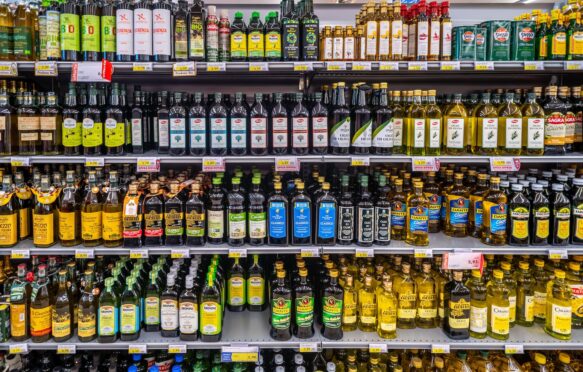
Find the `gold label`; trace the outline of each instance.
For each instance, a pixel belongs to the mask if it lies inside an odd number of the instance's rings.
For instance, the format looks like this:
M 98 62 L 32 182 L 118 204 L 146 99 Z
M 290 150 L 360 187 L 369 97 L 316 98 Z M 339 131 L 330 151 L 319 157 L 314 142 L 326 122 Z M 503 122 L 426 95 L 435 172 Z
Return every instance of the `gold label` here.
M 40 118 L 35 116 L 33 117 L 25 117 L 19 116 L 17 120 L 17 124 L 19 132 L 20 131 L 24 131 L 31 130 L 31 131 L 40 129 Z
M 12 213 L 8 215 L 0 215 L 0 246 L 10 246 L 16 244 L 18 240 L 18 236 L 17 213 Z
M 36 245 L 52 245 L 55 241 L 54 217 L 53 213 L 47 214 L 37 214 L 33 212 L 33 243 Z
M 81 218 L 82 224 L 82 238 L 85 240 L 96 240 L 101 239 L 102 235 L 102 212 L 82 212 Z
M 103 212 L 102 220 L 103 226 L 103 239 L 109 241 L 122 239 L 122 211 L 117 212 Z
M 76 233 L 77 223 L 76 225 L 77 212 L 64 212 L 60 211 L 58 215 L 59 225 L 59 239 L 63 241 L 69 241 L 74 240 L 77 234 Z
M 43 130 L 56 130 L 57 128 L 57 119 L 56 115 L 51 117 L 40 117 L 40 129 Z
M 50 305 L 42 308 L 30 308 L 30 315 L 31 316 L 30 323 L 31 336 L 43 336 L 49 334 L 51 330 L 52 326 L 51 321 L 51 316 L 52 308 Z

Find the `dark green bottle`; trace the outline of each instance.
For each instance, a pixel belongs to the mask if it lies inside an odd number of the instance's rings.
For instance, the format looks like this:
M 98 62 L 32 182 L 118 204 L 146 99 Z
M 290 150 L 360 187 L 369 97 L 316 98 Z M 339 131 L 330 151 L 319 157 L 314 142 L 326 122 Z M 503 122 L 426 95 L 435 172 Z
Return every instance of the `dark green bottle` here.
M 247 27 L 243 19 L 243 12 L 236 12 L 234 21 L 231 24 L 231 61 L 236 62 L 242 62 L 247 60 L 247 56 L 248 52 L 247 47 Z

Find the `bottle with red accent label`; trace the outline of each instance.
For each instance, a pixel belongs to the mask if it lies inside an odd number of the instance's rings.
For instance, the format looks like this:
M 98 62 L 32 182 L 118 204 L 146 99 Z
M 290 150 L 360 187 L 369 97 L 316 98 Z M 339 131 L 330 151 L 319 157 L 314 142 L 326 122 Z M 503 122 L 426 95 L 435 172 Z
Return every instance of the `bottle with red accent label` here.
M 415 35 L 416 35 L 416 49 L 415 54 L 413 58 L 419 61 L 425 61 L 428 59 L 430 42 L 429 29 L 429 18 L 427 14 L 427 8 L 424 2 L 421 2 L 419 7 L 417 8 L 418 10 Z
M 52 300 L 50 291 L 51 287 L 48 283 L 47 276 L 47 268 L 45 264 L 38 266 L 37 277 L 37 281 L 32 286 L 32 294 L 30 300 L 30 331 L 32 342 L 43 342 L 48 341 L 51 336 L 52 320 L 51 306 Z
M 246 102 L 243 101 L 243 93 L 239 92 L 235 94 L 235 103 L 231 109 L 229 117 L 229 136 L 230 140 L 229 145 L 231 155 L 247 155 L 248 133 L 247 128 L 249 115 Z
M 311 152 L 314 154 L 326 154 L 328 147 L 328 109 L 321 103 L 322 99 L 322 93 L 315 93 L 314 97 L 315 101 L 315 105 L 312 107 L 311 114 L 310 136 L 312 145 Z
M 216 6 L 209 6 L 207 10 L 208 12 L 206 23 L 206 57 L 208 62 L 217 62 L 219 59 L 219 21 L 216 15 Z
M 152 55 L 152 8 L 149 0 L 140 0 L 135 4 L 133 12 L 133 29 L 134 33 L 133 42 L 133 51 L 135 55 L 135 61 L 144 62 L 151 61 Z
M 250 153 L 253 155 L 266 155 L 268 152 L 268 142 L 267 125 L 268 113 L 263 101 L 263 93 L 255 93 L 255 102 L 250 113 L 250 126 L 251 130 L 250 139 L 251 144 L 250 149 Z
M 215 93 L 214 103 L 209 110 L 210 132 L 210 154 L 216 156 L 223 156 L 227 154 L 227 117 L 228 115 L 226 106 L 222 102 L 222 93 Z
M 187 143 L 186 120 L 186 109 L 184 105 L 185 98 L 181 92 L 174 92 L 174 103 L 169 111 L 169 151 L 170 155 L 178 156 L 186 154 Z
M 158 147 L 157 149 L 159 154 L 168 153 L 169 149 L 169 120 L 168 97 L 168 91 L 162 91 L 157 94 L 157 98 L 158 106 L 156 116 L 154 120 L 156 126 L 157 126 L 156 131 L 158 135 Z
M 204 155 L 207 151 L 207 129 L 206 125 L 207 121 L 206 116 L 206 110 L 202 103 L 202 93 L 197 91 L 194 95 L 193 105 L 190 107 L 188 115 L 189 121 L 190 155 Z
M 566 132 L 565 123 L 564 106 L 557 96 L 557 86 L 551 86 L 547 88 L 545 101 L 543 107 L 545 113 L 544 146 L 544 155 L 565 155 L 565 138 Z
M 429 5 L 430 12 L 429 17 L 429 47 L 428 60 L 433 61 L 439 60 L 440 54 L 440 50 L 442 41 L 441 34 L 441 22 L 439 12 L 439 8 L 436 2 L 431 2 Z
M 115 15 L 115 31 L 116 60 L 122 62 L 127 62 L 132 61 L 134 53 L 134 18 L 133 4 L 129 2 L 120 2 L 117 3 L 117 7 Z
M 172 6 L 165 0 L 161 0 L 159 1 L 155 1 L 153 5 L 152 16 L 152 32 L 153 54 L 154 61 L 161 62 L 169 62 L 172 56 L 172 32 L 171 28 L 172 12 Z
M 159 246 L 163 245 L 164 207 L 164 203 L 162 193 L 159 188 L 159 183 L 152 183 L 150 186 L 150 192 L 145 197 L 143 203 L 142 211 L 144 222 L 144 246 Z
M 544 155 L 544 146 L 545 136 L 544 132 L 545 122 L 545 115 L 543 109 L 536 101 L 536 93 L 528 93 L 526 101 L 522 107 L 523 135 L 523 154 L 528 155 Z
M 576 124 L 577 118 L 576 114 L 573 109 L 573 105 L 570 99 L 570 88 L 565 86 L 560 86 L 558 92 L 558 98 L 562 101 L 564 106 L 565 128 L 565 151 L 569 153 L 569 152 L 573 152 L 575 144 L 576 130 Z
M 445 1 L 441 3 L 441 45 L 440 52 L 442 61 L 446 61 L 451 60 L 452 50 L 452 23 L 451 18 L 449 12 L 449 1 Z
M 271 116 L 272 120 L 271 135 L 272 154 L 288 154 L 289 134 L 289 117 L 287 109 L 282 103 L 283 96 L 282 93 L 275 93 L 275 104 L 272 109 Z
M 501 154 L 510 155 L 520 155 L 522 150 L 523 127 L 520 107 L 514 103 L 514 93 L 506 93 L 504 102 L 498 110 L 498 149 Z
M 291 114 L 292 122 L 292 154 L 297 155 L 304 155 L 309 153 L 309 132 L 308 128 L 309 118 L 309 110 L 302 104 L 303 97 L 303 93 L 296 93 L 296 104 Z
M 128 192 L 124 198 L 122 219 L 123 227 L 123 246 L 127 248 L 138 248 L 142 246 L 143 228 L 142 202 L 143 202 L 141 194 L 139 194 L 137 185 L 131 184 L 128 189 Z

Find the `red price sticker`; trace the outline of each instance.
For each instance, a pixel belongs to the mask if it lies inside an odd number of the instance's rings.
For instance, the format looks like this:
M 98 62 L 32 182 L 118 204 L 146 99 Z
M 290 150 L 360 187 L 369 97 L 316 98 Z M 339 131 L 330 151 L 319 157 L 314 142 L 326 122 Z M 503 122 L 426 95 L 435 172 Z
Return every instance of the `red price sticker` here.
M 72 67 L 71 78 L 71 82 L 111 82 L 113 71 L 113 66 L 111 62 L 105 59 L 100 62 L 83 62 L 73 63 Z

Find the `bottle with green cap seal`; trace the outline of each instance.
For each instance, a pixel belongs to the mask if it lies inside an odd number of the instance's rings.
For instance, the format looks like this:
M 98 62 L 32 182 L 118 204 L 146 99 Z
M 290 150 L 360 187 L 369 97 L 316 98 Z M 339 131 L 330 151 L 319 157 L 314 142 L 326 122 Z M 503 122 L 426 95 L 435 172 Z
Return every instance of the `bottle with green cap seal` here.
M 255 176 L 252 180 L 252 191 L 248 194 L 249 215 L 248 220 L 249 242 L 252 245 L 264 245 L 266 241 L 267 224 L 266 201 L 265 195 L 261 189 L 261 179 Z
M 264 28 L 264 26 L 260 18 L 260 13 L 255 10 L 252 14 L 249 24 L 248 31 L 248 57 L 249 61 L 263 61 L 265 56 Z
M 280 61 L 282 56 L 282 49 L 281 26 L 278 20 L 277 12 L 269 12 L 266 23 L 265 28 L 265 56 L 267 61 Z
M 243 12 L 236 12 L 234 21 L 231 24 L 231 33 L 230 37 L 231 43 L 231 61 L 236 62 L 241 62 L 247 60 L 247 27 L 243 19 Z
M 245 242 L 247 235 L 246 225 L 245 197 L 240 190 L 240 178 L 232 178 L 232 191 L 227 196 L 227 221 L 228 223 L 227 228 L 228 244 L 232 246 L 242 246 Z

